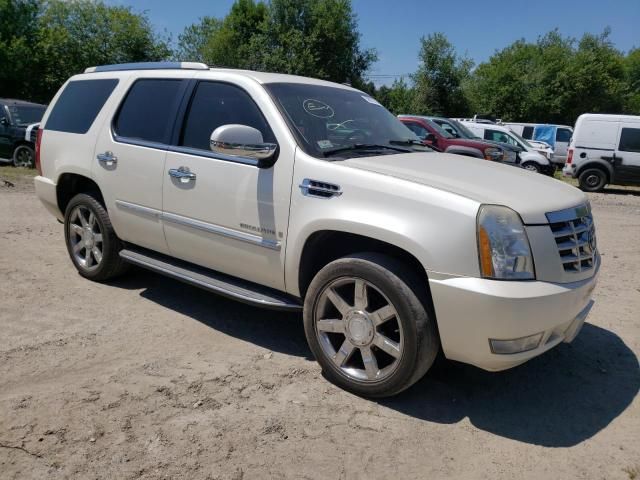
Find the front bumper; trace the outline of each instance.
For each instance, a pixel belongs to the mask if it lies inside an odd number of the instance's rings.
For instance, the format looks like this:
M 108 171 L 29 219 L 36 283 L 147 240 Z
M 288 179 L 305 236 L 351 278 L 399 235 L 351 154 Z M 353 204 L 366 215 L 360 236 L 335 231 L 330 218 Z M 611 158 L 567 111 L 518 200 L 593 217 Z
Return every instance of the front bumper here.
M 449 359 L 471 364 L 486 370 L 495 371 L 511 368 L 545 352 L 562 342 L 571 342 L 579 332 L 593 304 L 591 295 L 596 284 L 598 273 L 597 269 L 593 277 L 579 282 L 561 284 L 537 281 L 502 281 L 463 277 L 429 280 L 444 354 Z M 542 339 L 537 347 L 529 351 L 509 354 L 496 354 L 491 352 L 490 339 L 516 339 L 542 333 Z

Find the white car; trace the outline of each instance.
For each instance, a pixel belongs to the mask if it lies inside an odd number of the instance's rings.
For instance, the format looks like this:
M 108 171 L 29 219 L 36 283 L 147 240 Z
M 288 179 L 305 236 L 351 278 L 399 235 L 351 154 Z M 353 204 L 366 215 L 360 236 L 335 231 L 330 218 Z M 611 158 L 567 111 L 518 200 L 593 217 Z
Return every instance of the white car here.
M 557 164 L 562 165 L 566 162 L 569 143 L 574 131 L 570 126 L 554 124 L 546 124 L 524 123 L 508 122 L 503 125 L 515 132 L 528 141 L 533 145 L 538 140 L 545 139 L 543 143 L 553 150 L 551 160 Z
M 37 136 L 37 195 L 49 211 L 64 224 L 64 236 L 71 261 L 81 276 L 102 282 L 124 273 L 130 263 L 228 297 L 260 307 L 301 312 L 309 347 L 331 381 L 357 394 L 378 397 L 393 395 L 409 387 L 427 372 L 440 350 L 448 358 L 492 370 L 511 368 L 576 337 L 590 310 L 600 264 L 590 207 L 584 193 L 569 185 L 502 164 L 432 151 L 419 145 L 414 134 L 373 98 L 352 87 L 304 77 L 229 69 L 212 69 L 196 63 L 154 63 L 92 67 L 68 80 L 50 103 Z M 252 309 L 239 313 L 261 322 Z
M 461 123 L 479 137 L 484 139 L 506 144 L 519 148 L 520 165 L 524 169 L 549 175 L 553 175 L 555 171 L 555 166 L 550 160 L 552 153 L 549 149 L 532 146 L 529 142 L 519 136 L 507 128 L 493 123 L 463 121 Z
M 640 116 L 601 114 L 583 114 L 577 118 L 574 134 L 569 148 L 567 161 L 563 170 L 564 175 L 579 179 L 580 188 L 586 191 L 601 191 L 607 184 L 618 185 L 640 185 Z

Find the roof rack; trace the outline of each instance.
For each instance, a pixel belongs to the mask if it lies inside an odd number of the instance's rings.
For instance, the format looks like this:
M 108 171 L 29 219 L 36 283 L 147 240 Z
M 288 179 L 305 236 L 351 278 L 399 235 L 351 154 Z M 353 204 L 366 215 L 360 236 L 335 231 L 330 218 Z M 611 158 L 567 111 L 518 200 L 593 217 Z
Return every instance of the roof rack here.
M 140 62 L 136 63 L 127 63 L 96 66 L 86 68 L 84 73 L 105 72 L 135 70 L 149 70 L 172 69 L 201 70 L 208 70 L 209 68 L 206 64 L 195 62 Z

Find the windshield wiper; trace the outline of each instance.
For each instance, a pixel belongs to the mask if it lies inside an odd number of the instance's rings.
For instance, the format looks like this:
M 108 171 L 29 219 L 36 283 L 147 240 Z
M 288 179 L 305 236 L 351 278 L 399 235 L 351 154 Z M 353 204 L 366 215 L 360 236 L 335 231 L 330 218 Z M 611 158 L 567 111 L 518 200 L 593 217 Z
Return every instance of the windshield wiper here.
M 418 140 L 414 139 L 396 139 L 394 140 L 390 140 L 389 143 L 393 145 L 418 145 L 423 146 L 422 142 Z
M 411 151 L 403 148 L 394 147 L 389 145 L 377 144 L 354 144 L 352 145 L 343 147 L 339 147 L 331 150 L 327 150 L 322 153 L 326 157 L 336 154 L 350 151 L 367 150 L 381 150 L 385 149 L 404 153 L 408 153 Z

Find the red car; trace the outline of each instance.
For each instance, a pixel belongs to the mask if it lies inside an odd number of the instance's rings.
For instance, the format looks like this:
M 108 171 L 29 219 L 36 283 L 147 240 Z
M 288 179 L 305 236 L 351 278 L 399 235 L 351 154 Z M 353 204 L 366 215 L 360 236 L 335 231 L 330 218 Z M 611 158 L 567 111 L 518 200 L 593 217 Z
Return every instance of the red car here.
M 469 156 L 494 161 L 505 161 L 505 153 L 501 148 L 491 143 L 478 140 L 455 137 L 428 118 L 420 116 L 402 115 L 397 116 L 401 122 L 411 130 L 422 140 L 423 144 L 438 151 L 442 152 Z

